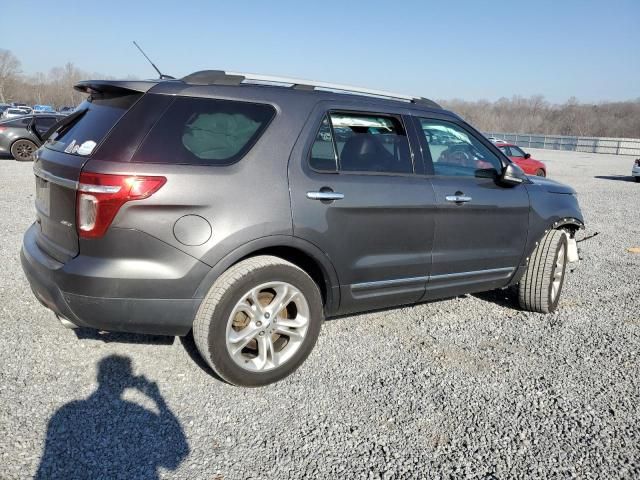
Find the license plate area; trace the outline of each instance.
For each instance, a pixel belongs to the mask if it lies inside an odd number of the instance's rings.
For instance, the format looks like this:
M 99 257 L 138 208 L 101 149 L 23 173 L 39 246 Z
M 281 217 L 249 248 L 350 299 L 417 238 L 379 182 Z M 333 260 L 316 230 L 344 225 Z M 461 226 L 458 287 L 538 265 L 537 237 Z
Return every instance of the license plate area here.
M 50 214 L 50 183 L 42 178 L 36 176 L 36 197 L 35 202 L 36 210 L 43 215 L 48 217 Z

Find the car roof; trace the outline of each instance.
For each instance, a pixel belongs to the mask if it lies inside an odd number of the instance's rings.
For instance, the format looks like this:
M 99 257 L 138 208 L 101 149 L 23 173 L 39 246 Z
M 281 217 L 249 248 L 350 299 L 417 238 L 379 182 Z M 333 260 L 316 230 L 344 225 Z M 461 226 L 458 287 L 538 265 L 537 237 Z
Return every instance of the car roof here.
M 216 92 L 228 96 L 232 92 L 234 97 L 241 98 L 246 93 L 249 98 L 254 99 L 264 93 L 265 98 L 275 99 L 279 96 L 296 96 L 300 98 L 357 102 L 366 105 L 381 105 L 394 106 L 403 105 L 407 108 L 428 112 L 436 112 L 460 119 L 455 113 L 443 109 L 435 102 L 426 98 L 371 89 L 289 78 L 230 72 L 215 70 L 206 70 L 191 74 L 181 79 L 125 80 L 89 80 L 80 82 L 73 87 L 77 90 L 88 94 L 94 91 L 111 92 L 129 90 L 143 93 L 148 92 L 178 95 L 185 93 L 195 96 L 215 97 Z M 198 95 L 193 94 L 197 91 Z
M 50 112 L 52 113 L 38 114 L 25 114 L 17 117 L 6 119 L 4 119 L 0 120 L 0 124 L 1 123 L 11 122 L 19 119 L 30 118 L 28 119 L 39 118 L 51 117 L 60 118 L 66 118 L 66 116 L 58 113 L 56 113 Z

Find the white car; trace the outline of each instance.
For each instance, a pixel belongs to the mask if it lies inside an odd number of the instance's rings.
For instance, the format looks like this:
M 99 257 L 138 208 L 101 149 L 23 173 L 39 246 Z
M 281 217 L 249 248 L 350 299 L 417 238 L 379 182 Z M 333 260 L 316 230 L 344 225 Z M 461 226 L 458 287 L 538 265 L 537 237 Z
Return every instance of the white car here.
M 4 119 L 10 119 L 26 115 L 29 113 L 25 110 L 20 108 L 7 108 L 3 113 L 1 118 Z
M 636 159 L 633 165 L 632 170 L 632 175 L 634 178 L 636 182 L 640 182 L 640 159 Z

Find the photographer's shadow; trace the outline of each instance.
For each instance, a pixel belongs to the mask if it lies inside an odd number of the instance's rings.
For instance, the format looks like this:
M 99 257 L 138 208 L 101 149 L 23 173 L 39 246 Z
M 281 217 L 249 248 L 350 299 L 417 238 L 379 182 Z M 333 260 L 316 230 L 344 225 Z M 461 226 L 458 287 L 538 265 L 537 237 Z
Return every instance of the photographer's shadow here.
M 44 452 L 35 479 L 79 479 L 116 478 L 157 479 L 159 466 L 174 471 L 188 455 L 189 447 L 183 430 L 178 420 L 166 404 L 156 384 L 143 377 L 133 377 L 130 358 L 122 356 L 112 355 L 100 361 L 98 368 L 98 389 L 86 399 L 71 402 L 61 407 L 49 421 Z M 137 389 L 155 403 L 157 413 L 121 397 L 128 388 Z

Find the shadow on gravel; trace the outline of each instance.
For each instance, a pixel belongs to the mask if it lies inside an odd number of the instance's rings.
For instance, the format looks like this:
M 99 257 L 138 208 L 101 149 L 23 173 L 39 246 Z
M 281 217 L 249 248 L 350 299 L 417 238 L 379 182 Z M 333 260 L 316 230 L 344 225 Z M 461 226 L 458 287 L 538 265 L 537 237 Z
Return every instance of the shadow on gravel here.
M 59 409 L 49 421 L 43 455 L 36 476 L 36 480 L 119 478 L 158 479 L 158 467 L 175 470 L 187 456 L 190 450 L 183 430 L 177 418 L 166 404 L 156 383 L 132 374 L 130 357 L 112 355 L 101 360 L 98 366 L 98 389 L 86 399 L 68 403 Z M 134 389 L 146 396 L 153 404 L 157 412 L 121 398 L 126 389 Z
M 598 179 L 613 180 L 631 182 L 635 182 L 635 180 L 633 176 L 618 175 L 611 175 L 607 176 L 594 176 L 594 178 Z
M 500 289 L 476 293 L 471 295 L 481 300 L 493 303 L 499 306 L 516 310 L 522 310 L 519 305 L 517 292 L 511 288 Z
M 175 337 L 171 336 L 150 335 L 116 332 L 109 332 L 86 328 L 78 328 L 73 330 L 79 340 L 96 340 L 108 343 L 152 344 L 153 345 L 173 345 Z

